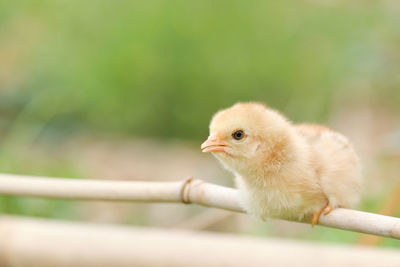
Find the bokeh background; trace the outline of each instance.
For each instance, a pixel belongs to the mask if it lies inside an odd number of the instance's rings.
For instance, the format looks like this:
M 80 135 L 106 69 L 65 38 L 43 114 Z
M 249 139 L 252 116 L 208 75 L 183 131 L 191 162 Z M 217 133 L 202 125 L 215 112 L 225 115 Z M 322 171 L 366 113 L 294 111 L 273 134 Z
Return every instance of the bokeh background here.
M 284 1 L 192 1 L 162 0 L 140 1 L 22 1 L 0 1 L 0 172 L 60 177 L 125 180 L 179 180 L 191 176 L 218 184 L 232 185 L 232 177 L 209 155 L 203 155 L 198 147 L 208 134 L 208 123 L 213 113 L 238 101 L 256 100 L 280 110 L 295 122 L 308 121 L 323 123 L 349 136 L 364 162 L 365 187 L 363 199 L 359 209 L 396 216 L 400 215 L 400 11 L 400 2 L 393 0 L 370 1 L 313 0 Z M 344 243 L 400 247 L 399 241 L 377 238 L 344 231 L 306 225 L 272 221 L 263 223 L 248 216 L 218 210 L 180 205 L 61 201 L 0 196 L 0 213 L 62 219 L 238 233 L 268 237 L 272 236 Z

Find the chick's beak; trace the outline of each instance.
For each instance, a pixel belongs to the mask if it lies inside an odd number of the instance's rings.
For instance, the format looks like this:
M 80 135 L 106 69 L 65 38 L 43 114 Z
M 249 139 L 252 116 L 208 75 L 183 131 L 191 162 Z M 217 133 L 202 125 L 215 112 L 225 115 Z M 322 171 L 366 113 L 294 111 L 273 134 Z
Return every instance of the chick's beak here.
M 209 136 L 207 140 L 204 142 L 203 142 L 201 146 L 202 152 L 225 152 L 225 147 L 228 145 L 226 145 L 221 142 L 216 138 L 211 136 Z

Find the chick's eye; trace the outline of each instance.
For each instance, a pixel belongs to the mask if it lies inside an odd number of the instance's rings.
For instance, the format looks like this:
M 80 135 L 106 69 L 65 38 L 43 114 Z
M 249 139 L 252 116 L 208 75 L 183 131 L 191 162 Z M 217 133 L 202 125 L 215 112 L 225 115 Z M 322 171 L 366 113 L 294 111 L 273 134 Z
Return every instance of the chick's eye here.
M 236 140 L 240 140 L 244 138 L 245 135 L 243 130 L 238 130 L 232 133 L 232 137 Z

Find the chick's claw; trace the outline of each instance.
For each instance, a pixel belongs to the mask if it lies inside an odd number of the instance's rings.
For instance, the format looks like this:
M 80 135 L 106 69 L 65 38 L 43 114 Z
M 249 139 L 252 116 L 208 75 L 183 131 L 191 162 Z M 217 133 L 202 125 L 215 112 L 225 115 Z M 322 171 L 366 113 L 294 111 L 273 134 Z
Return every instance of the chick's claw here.
M 329 214 L 332 210 L 333 209 L 330 203 L 328 201 L 328 204 L 318 212 L 317 211 L 314 215 L 313 213 L 312 222 L 312 227 L 314 227 L 314 225 L 318 224 L 319 220 L 320 217 L 322 213 L 325 215 Z
M 328 205 L 324 208 L 323 212 L 325 216 L 326 215 L 329 214 L 332 210 L 333 209 L 330 203 L 328 203 Z
M 312 227 L 313 227 L 317 224 L 318 224 L 320 216 L 322 212 L 322 209 L 321 211 L 314 213 L 312 219 Z

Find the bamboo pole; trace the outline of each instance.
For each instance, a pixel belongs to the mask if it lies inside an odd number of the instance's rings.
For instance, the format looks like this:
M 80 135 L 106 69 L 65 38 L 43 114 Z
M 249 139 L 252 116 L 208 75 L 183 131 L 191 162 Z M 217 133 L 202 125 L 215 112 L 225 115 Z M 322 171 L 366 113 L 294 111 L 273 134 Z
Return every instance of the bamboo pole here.
M 201 266 L 292 266 L 303 267 L 322 266 L 327 267 L 346 266 L 350 267 L 357 266 L 369 267 L 376 266 L 394 267 L 399 266 L 400 258 L 398 251 L 389 249 L 376 249 L 364 247 L 328 245 L 286 240 L 258 238 L 226 234 L 157 229 L 82 223 L 75 223 L 38 219 L 31 219 L 0 216 L 0 266 L 9 267 L 101 267 L 156 266 L 171 267 L 190 266 L 194 267 Z
M 84 200 L 129 201 L 152 202 L 182 202 L 187 204 L 192 203 L 198 204 L 203 206 L 219 208 L 239 212 L 245 212 L 239 204 L 239 196 L 237 190 L 204 182 L 200 180 L 193 179 L 189 179 L 179 182 L 147 182 L 125 181 L 104 181 L 48 178 L 5 174 L 0 174 L 0 194 L 9 195 Z M 376 214 L 353 210 L 337 208 L 327 215 L 320 218 L 319 225 L 352 231 L 400 239 L 400 218 L 385 216 Z

